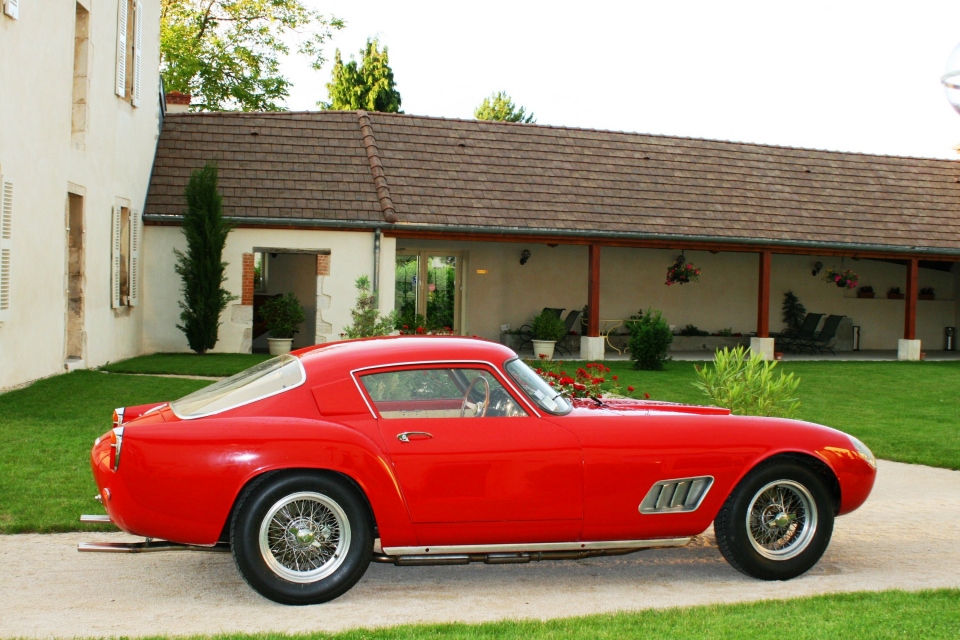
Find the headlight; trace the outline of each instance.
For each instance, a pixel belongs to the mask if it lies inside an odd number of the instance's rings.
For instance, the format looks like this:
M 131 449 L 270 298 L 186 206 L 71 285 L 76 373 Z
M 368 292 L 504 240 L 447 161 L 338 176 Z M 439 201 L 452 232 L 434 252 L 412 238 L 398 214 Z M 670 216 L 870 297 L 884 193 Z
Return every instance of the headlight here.
M 849 436 L 850 440 L 854 447 L 861 456 L 869 465 L 875 469 L 877 468 L 877 463 L 876 458 L 874 455 L 866 445 L 858 439 L 852 436 Z

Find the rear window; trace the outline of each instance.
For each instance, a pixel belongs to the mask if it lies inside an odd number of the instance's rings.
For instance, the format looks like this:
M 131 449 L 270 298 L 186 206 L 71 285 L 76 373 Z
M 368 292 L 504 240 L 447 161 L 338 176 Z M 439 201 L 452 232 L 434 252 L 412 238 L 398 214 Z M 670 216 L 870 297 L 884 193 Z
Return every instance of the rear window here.
M 198 418 L 215 414 L 269 397 L 297 387 L 305 381 L 306 375 L 300 360 L 288 354 L 271 359 L 184 397 L 171 403 L 171 409 L 181 419 Z

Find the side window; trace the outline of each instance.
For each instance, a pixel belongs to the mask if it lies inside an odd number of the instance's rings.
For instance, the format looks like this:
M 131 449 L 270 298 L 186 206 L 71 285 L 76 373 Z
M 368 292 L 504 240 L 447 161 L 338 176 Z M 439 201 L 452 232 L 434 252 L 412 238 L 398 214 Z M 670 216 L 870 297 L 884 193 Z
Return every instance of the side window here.
M 528 415 L 494 377 L 484 370 L 463 368 L 423 368 L 363 375 L 361 380 L 381 416 L 386 419 L 403 418 L 520 417 Z

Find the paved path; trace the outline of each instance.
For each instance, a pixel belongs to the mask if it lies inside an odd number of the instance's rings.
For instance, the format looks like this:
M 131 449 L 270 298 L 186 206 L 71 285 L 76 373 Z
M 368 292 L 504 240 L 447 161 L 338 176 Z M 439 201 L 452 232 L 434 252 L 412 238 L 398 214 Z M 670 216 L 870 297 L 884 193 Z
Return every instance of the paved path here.
M 401 567 L 373 565 L 355 589 L 331 603 L 306 607 L 284 607 L 261 598 L 242 581 L 229 554 L 175 552 L 148 554 L 79 554 L 75 545 L 80 540 L 123 539 L 121 534 L 0 535 L 0 637 L 180 635 L 268 631 L 297 632 L 437 621 L 481 621 L 505 618 L 549 618 L 624 610 L 781 598 L 837 591 L 960 587 L 960 472 L 881 461 L 877 487 L 865 507 L 838 520 L 832 544 L 821 562 L 805 576 L 778 584 L 749 579 L 730 568 L 720 556 L 710 530 L 687 548 L 649 551 L 620 557 L 507 566 Z

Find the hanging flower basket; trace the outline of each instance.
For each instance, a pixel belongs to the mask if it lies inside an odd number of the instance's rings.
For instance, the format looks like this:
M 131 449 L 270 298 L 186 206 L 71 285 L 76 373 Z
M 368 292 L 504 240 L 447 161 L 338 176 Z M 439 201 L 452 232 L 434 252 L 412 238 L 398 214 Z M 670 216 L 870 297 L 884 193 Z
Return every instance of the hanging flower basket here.
M 833 269 L 828 269 L 822 278 L 826 282 L 835 284 L 838 288 L 845 288 L 852 289 L 858 286 L 859 276 L 851 270 L 846 270 L 840 271 Z
M 676 259 L 673 265 L 668 268 L 665 285 L 669 286 L 675 283 L 680 284 L 691 282 L 697 282 L 702 269 L 694 267 L 691 263 L 687 262 L 685 256 L 681 253 Z

